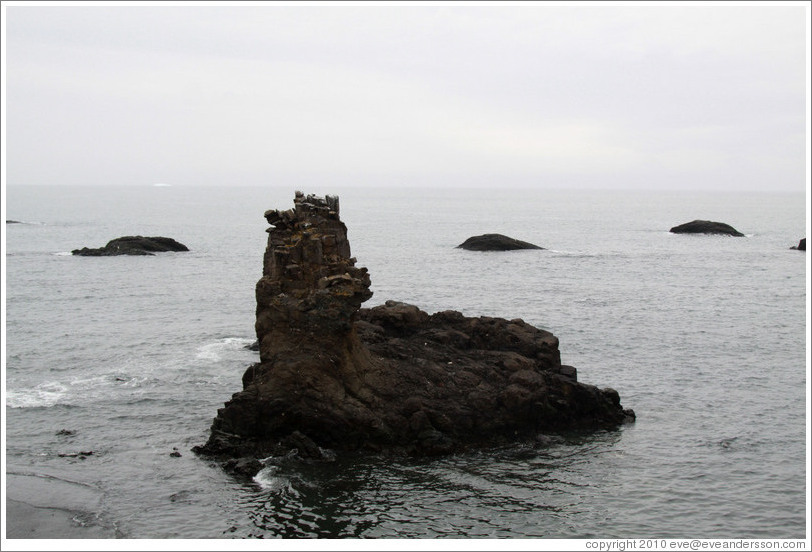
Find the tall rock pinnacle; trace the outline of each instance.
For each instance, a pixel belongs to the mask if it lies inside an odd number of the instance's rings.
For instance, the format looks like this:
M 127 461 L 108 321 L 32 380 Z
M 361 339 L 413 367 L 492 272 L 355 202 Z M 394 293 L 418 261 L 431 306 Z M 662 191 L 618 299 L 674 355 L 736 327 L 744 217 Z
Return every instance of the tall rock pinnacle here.
M 256 459 L 286 454 L 293 449 L 307 458 L 321 458 L 326 449 L 431 455 L 534 439 L 547 433 L 571 429 L 613 428 L 634 418 L 634 412 L 622 408 L 618 392 L 577 382 L 575 367 L 562 365 L 556 336 L 517 319 L 466 317 L 454 310 L 429 314 L 411 305 L 393 301 L 364 310 L 359 306 L 372 296 L 368 271 L 355 266 L 336 197 L 321 198 L 296 192 L 293 209 L 267 211 L 264 216 L 271 225 L 261 278 L 256 286 L 256 331 L 260 346 L 260 362 L 249 367 L 243 375 L 243 387 L 217 412 L 207 444 L 193 449 L 202 454 L 228 459 L 253 458 L 248 464 L 258 470 Z

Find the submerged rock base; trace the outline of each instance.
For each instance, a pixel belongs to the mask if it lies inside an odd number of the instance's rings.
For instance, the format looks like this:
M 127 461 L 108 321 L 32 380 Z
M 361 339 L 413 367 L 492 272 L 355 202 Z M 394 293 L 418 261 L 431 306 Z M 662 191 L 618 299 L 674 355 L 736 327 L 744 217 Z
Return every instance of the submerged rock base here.
M 367 270 L 355 266 L 336 198 L 306 196 L 297 191 L 293 210 L 265 212 L 270 225 L 263 274 L 256 287 L 257 307 L 256 328 L 261 359 L 243 374 L 243 388 L 217 412 L 208 442 L 194 451 L 223 458 L 257 458 L 288 453 L 293 447 L 303 457 L 321 458 L 326 449 L 434 455 L 534 438 L 545 433 L 577 428 L 614 428 L 635 418 L 633 411 L 622 409 L 618 392 L 577 382 L 574 368 L 561 365 L 557 337 L 517 319 L 466 317 L 455 310 L 429 314 L 414 306 L 392 301 L 366 310 L 359 306 L 372 295 Z M 256 463 L 230 461 L 229 465 L 256 467 Z

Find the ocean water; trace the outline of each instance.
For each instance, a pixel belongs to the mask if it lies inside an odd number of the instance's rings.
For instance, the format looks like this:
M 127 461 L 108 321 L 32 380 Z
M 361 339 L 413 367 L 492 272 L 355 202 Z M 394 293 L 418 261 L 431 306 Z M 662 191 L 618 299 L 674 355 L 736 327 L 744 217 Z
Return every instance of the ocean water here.
M 7 187 L 7 218 L 25 222 L 5 225 L 6 308 L 5 363 L 6 484 L 8 492 L 34 506 L 64 509 L 79 523 L 106 536 L 125 538 L 417 537 L 562 538 L 805 538 L 807 513 L 807 253 L 788 250 L 807 234 L 804 195 L 520 190 L 313 188 L 304 193 L 338 194 L 354 257 L 370 271 L 374 295 L 366 307 L 396 298 L 432 312 L 453 308 L 466 314 L 522 318 L 559 336 L 562 362 L 578 367 L 579 381 L 619 390 L 623 405 L 637 411 L 637 422 L 615 431 L 554 436 L 545 447 L 516 446 L 433 459 L 339 456 L 334 463 L 307 465 L 280 459 L 249 482 L 235 479 L 189 450 L 205 441 L 216 410 L 241 388 L 242 372 L 257 356 L 244 347 L 254 341 L 254 285 L 261 275 L 267 209 L 292 207 L 294 188 L 282 187 Z M 101 246 L 114 237 L 132 234 L 169 236 L 187 245 L 191 252 L 142 257 L 83 258 L 70 255 L 72 248 Z M 455 249 L 467 236 L 495 231 L 546 247 L 543 251 L 480 253 Z M 747 235 L 743 238 L 673 235 L 667 229 L 695 218 L 726 221 Z

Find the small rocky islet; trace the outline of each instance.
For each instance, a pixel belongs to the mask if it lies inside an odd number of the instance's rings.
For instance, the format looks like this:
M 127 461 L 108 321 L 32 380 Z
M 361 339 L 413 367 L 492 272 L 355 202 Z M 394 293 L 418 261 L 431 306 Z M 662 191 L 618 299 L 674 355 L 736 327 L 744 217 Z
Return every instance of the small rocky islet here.
M 504 251 L 533 249 L 540 250 L 544 248 L 537 245 L 500 234 L 493 233 L 476 236 L 472 236 L 456 247 L 458 248 L 471 251 Z
M 695 220 L 671 228 L 669 232 L 680 234 L 702 234 L 725 235 L 740 237 L 745 235 L 726 223 L 704 220 Z
M 248 367 L 242 378 L 242 388 L 216 413 L 207 442 L 193 449 L 197 454 L 219 460 L 224 469 L 250 477 L 264 465 L 259 459 L 294 454 L 310 460 L 329 459 L 332 453 L 349 452 L 436 456 L 521 441 L 540 442 L 558 431 L 614 429 L 635 419 L 634 411 L 622 407 L 618 391 L 578 382 L 576 368 L 561 364 L 558 338 L 517 318 L 469 317 L 452 310 L 429 314 L 412 305 L 392 300 L 368 309 L 360 306 L 372 296 L 370 275 L 351 255 L 346 227 L 339 217 L 338 197 L 319 197 L 296 192 L 293 209 L 266 211 L 269 237 L 263 260 L 263 274 L 256 286 L 256 327 L 260 361 Z
M 124 236 L 109 241 L 104 247 L 98 248 L 86 248 L 72 250 L 72 255 L 85 256 L 106 256 L 129 255 L 153 255 L 159 252 L 180 252 L 189 251 L 188 247 L 171 238 L 165 237 Z

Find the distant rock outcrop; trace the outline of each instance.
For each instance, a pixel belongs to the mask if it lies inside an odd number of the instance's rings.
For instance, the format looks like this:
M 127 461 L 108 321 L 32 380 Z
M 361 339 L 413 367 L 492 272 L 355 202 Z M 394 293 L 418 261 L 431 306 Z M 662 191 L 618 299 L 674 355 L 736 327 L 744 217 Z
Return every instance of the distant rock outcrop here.
M 21 221 L 11 220 L 5 220 L 6 224 L 21 224 Z
M 457 247 L 462 249 L 474 251 L 502 251 L 528 249 L 544 249 L 544 248 L 531 243 L 519 240 L 500 234 L 485 234 L 483 235 L 470 237 Z
M 109 241 L 104 247 L 95 249 L 85 248 L 73 250 L 71 254 L 82 256 L 104 256 L 127 255 L 152 255 L 157 252 L 173 252 L 189 251 L 188 247 L 178 242 L 171 238 L 161 237 L 125 236 Z
M 797 246 L 793 246 L 789 249 L 805 251 L 806 249 L 806 245 L 805 238 L 802 238 Z
M 689 233 L 712 234 L 727 235 L 741 237 L 744 235 L 731 226 L 725 223 L 702 220 L 696 220 L 671 228 L 669 232 L 676 233 Z
M 622 409 L 618 392 L 577 382 L 575 368 L 561 365 L 557 337 L 518 319 L 467 317 L 453 310 L 429 314 L 412 305 L 393 301 L 366 310 L 359 306 L 371 296 L 369 275 L 351 255 L 345 224 L 340 221 L 338 197 L 305 196 L 297 191 L 293 209 L 264 213 L 270 225 L 262 277 L 256 285 L 256 330 L 259 340 L 260 362 L 249 367 L 242 377 L 243 387 L 216 414 L 207 443 L 194 449 L 198 453 L 226 460 L 224 468 L 249 475 L 262 465 L 251 460 L 296 451 L 301 458 L 320 459 L 331 451 L 359 451 L 435 455 L 518 440 L 531 440 L 550 432 L 575 428 L 614 428 L 634 418 L 634 412 Z

